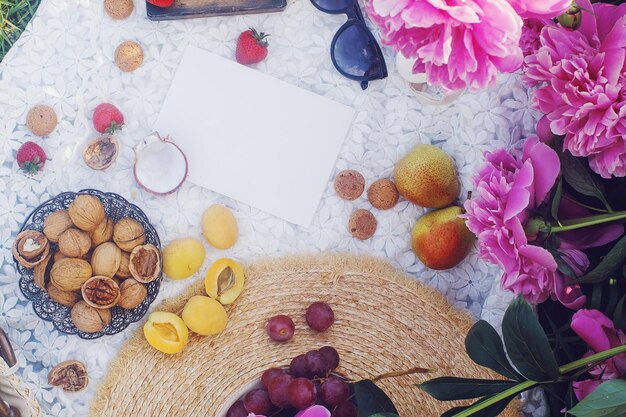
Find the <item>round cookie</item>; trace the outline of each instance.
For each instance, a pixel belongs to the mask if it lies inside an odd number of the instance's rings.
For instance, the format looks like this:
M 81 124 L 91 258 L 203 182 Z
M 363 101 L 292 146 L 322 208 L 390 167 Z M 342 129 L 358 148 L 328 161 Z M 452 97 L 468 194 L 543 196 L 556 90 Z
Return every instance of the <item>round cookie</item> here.
M 377 221 L 374 216 L 370 211 L 363 209 L 359 209 L 353 212 L 349 220 L 348 228 L 353 237 L 362 240 L 368 239 L 375 233 L 377 226 Z
M 365 180 L 362 174 L 354 170 L 344 170 L 339 173 L 335 179 L 334 185 L 336 193 L 343 199 L 348 200 L 355 200 L 363 193 L 365 185 Z
M 393 208 L 399 200 L 399 193 L 393 181 L 386 179 L 379 179 L 370 185 L 368 189 L 368 199 L 372 205 L 374 207 L 381 210 L 385 210 Z
M 36 105 L 27 113 L 27 128 L 34 134 L 41 137 L 46 136 L 53 132 L 59 121 L 55 112 L 50 106 L 44 105 Z
M 125 19 L 129 17 L 132 13 L 134 8 L 133 0 L 104 0 L 104 8 L 106 12 L 112 19 L 119 20 Z
M 115 55 L 115 64 L 124 72 L 132 72 L 141 66 L 144 58 L 144 53 L 140 44 L 134 41 L 125 41 L 116 48 Z

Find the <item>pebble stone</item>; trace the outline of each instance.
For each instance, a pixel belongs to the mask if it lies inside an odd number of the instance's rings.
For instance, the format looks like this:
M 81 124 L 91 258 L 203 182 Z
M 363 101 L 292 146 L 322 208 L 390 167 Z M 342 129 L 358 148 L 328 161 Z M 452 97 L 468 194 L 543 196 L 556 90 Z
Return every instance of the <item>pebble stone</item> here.
M 44 105 L 36 105 L 27 113 L 27 127 L 32 133 L 38 136 L 47 136 L 52 133 L 57 125 L 58 121 L 56 113 L 50 106 Z
M 116 48 L 115 55 L 115 62 L 122 72 L 131 72 L 140 67 L 144 59 L 144 53 L 140 44 L 134 41 L 125 41 Z
M 377 221 L 372 213 L 368 210 L 363 209 L 359 209 L 353 212 L 349 220 L 348 228 L 352 236 L 360 240 L 367 240 L 375 233 L 377 226 Z
M 122 20 L 127 18 L 133 13 L 134 7 L 133 0 L 104 0 L 104 8 L 106 12 L 112 19 L 117 20 Z
M 374 207 L 380 210 L 387 210 L 392 208 L 397 204 L 399 197 L 399 193 L 393 181 L 386 179 L 380 179 L 371 184 L 371 185 L 368 189 L 368 199 L 372 205 Z
M 334 185 L 336 193 L 343 199 L 348 200 L 354 200 L 361 196 L 364 190 L 365 184 L 365 180 L 362 174 L 354 170 L 343 170 L 336 176 Z

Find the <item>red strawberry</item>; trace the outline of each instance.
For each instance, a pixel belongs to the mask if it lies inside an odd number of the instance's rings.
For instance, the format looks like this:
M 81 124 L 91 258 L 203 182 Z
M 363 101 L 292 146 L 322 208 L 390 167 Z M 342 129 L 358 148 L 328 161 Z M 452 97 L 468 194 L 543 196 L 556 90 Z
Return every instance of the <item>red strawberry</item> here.
M 19 149 L 17 153 L 17 161 L 19 166 L 26 174 L 31 175 L 36 174 L 39 170 L 43 168 L 46 159 L 46 155 L 43 149 L 35 143 L 31 141 L 26 141 Z
M 174 0 L 147 0 L 147 2 L 158 7 L 165 8 L 172 6 Z
M 98 132 L 103 133 L 111 134 L 122 128 L 124 121 L 124 117 L 120 111 L 114 105 L 107 103 L 99 104 L 94 111 L 93 118 L 93 125 Z
M 268 43 L 266 38 L 270 35 L 262 32 L 258 33 L 255 29 L 251 29 L 244 32 L 239 36 L 236 49 L 236 59 L 238 63 L 246 65 L 258 63 L 266 57 L 268 53 Z

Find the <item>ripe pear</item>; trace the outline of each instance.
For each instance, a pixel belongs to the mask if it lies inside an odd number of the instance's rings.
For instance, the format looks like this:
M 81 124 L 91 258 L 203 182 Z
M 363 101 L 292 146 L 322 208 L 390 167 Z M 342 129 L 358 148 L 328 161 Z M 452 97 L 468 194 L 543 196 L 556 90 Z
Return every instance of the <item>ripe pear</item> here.
M 452 206 L 446 208 L 432 211 L 427 213 L 417 220 L 411 234 L 413 250 L 422 263 L 431 269 L 442 270 L 452 268 L 461 262 L 467 255 L 473 246 L 475 236 L 467 227 L 464 220 L 458 217 L 463 211 L 462 207 Z
M 455 165 L 451 157 L 436 146 L 425 144 L 420 144 L 407 153 L 395 166 L 394 179 L 397 189 L 402 196 L 413 203 L 428 208 L 441 208 L 450 205 L 458 196 L 460 189 L 460 185 Z

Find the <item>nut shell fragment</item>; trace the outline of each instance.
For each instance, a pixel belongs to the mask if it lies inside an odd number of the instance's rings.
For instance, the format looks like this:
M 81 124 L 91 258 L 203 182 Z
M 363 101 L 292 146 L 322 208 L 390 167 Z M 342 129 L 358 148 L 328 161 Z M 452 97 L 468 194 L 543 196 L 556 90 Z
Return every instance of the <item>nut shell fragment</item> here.
M 113 277 L 119 269 L 122 257 L 122 251 L 114 242 L 105 242 L 98 246 L 93 252 L 91 260 L 92 271 L 94 275 Z
M 145 241 L 145 231 L 142 225 L 136 220 L 129 218 L 122 218 L 114 225 L 113 236 L 113 240 L 124 252 L 131 252 L 136 247 L 143 244 Z
M 80 301 L 71 309 L 71 318 L 78 330 L 89 333 L 94 333 L 103 330 L 105 326 L 111 322 L 111 313 L 109 309 L 98 309 L 89 305 L 84 301 Z
M 79 290 L 82 286 L 92 275 L 92 269 L 90 264 L 86 260 L 71 258 L 66 258 L 55 262 L 50 272 L 50 281 L 58 288 L 65 291 L 72 291 Z
M 90 141 L 83 152 L 83 158 L 87 166 L 95 170 L 103 170 L 109 167 L 117 158 L 119 151 L 119 143 L 115 137 L 108 135 L 102 135 Z
M 84 364 L 75 360 L 69 360 L 60 363 L 50 370 L 48 377 L 48 383 L 53 386 L 62 388 L 65 392 L 77 392 L 86 388 L 89 381 L 87 371 Z
M 49 241 L 56 243 L 59 239 L 59 236 L 64 232 L 74 226 L 67 210 L 59 210 L 52 213 L 48 215 L 44 221 L 43 232 L 45 234 Z
M 32 268 L 36 265 L 45 261 L 49 254 L 49 244 L 48 240 L 43 233 L 32 230 L 25 230 L 17 235 L 12 248 L 12 254 L 19 264 L 27 268 Z
M 109 277 L 103 276 L 94 276 L 86 281 L 81 288 L 81 293 L 84 300 L 88 305 L 98 309 L 107 309 L 116 305 L 120 297 L 120 289 L 116 281 Z
M 71 228 L 62 233 L 59 237 L 58 245 L 61 253 L 70 258 L 82 258 L 88 253 L 91 247 L 91 239 L 87 233 L 77 229 Z
M 161 271 L 161 259 L 160 252 L 153 244 L 148 244 L 146 245 L 139 246 L 132 250 L 130 257 L 129 268 L 133 278 L 142 283 L 148 283 L 157 279 Z
M 33 274 L 34 282 L 39 288 L 43 289 L 45 286 L 45 273 L 51 257 L 49 253 L 42 263 L 41 262 L 34 266 L 33 270 Z
M 132 278 L 130 278 L 123 281 L 120 286 L 120 297 L 118 303 L 119 306 L 126 309 L 132 309 L 140 305 L 147 296 L 147 289 L 143 284 Z
M 73 202 L 69 206 L 68 211 L 71 219 L 75 226 L 84 231 L 91 232 L 105 219 L 105 212 L 104 207 L 98 197 L 92 195 L 82 194 L 77 196 Z

